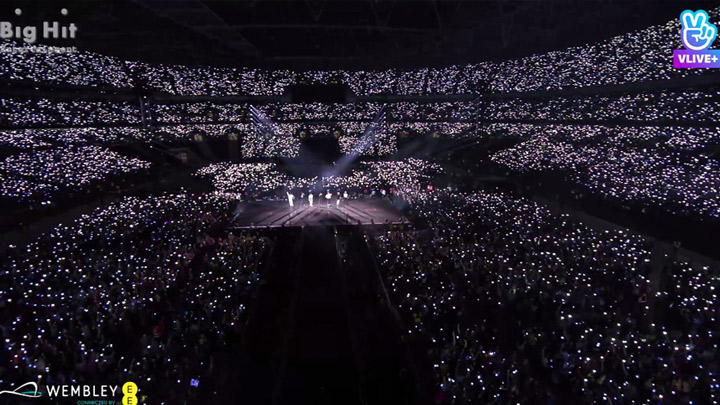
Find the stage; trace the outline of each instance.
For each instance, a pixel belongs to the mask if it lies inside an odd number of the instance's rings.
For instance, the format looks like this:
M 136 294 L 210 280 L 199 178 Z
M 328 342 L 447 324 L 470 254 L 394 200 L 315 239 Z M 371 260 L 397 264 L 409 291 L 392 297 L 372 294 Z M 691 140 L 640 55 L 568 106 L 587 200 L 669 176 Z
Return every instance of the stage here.
M 290 207 L 287 201 L 263 201 L 239 202 L 236 207 L 230 227 L 238 229 L 270 227 L 329 226 L 352 225 L 359 225 L 402 224 L 409 222 L 388 200 L 378 198 L 373 199 L 343 200 L 339 206 L 335 206 L 335 200 L 329 206 L 324 202 L 317 203 L 311 208 L 306 201 L 302 204 L 296 203 L 294 207 Z

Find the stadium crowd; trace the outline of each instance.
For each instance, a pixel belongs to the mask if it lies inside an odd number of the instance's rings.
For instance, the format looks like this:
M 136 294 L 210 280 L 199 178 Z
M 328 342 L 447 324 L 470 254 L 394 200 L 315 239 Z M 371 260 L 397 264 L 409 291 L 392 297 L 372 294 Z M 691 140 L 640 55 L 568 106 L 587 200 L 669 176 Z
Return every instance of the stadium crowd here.
M 136 174 L 146 172 L 151 164 L 141 160 L 124 156 L 105 148 L 91 145 L 43 149 L 11 155 L 0 161 L 0 197 L 22 202 L 45 202 L 58 192 L 71 193 L 87 190 L 89 186 L 128 173 Z
M 127 102 L 101 101 L 83 101 L 77 100 L 69 101 L 55 100 L 43 98 L 37 99 L 0 98 L 0 127 L 7 128 L 23 128 L 36 126 L 49 127 L 98 126 L 113 124 L 138 124 L 141 120 L 140 109 L 135 103 Z
M 602 121 L 636 121 L 662 123 L 675 121 L 696 124 L 717 122 L 720 117 L 720 109 L 718 102 L 720 92 L 717 88 L 709 87 L 700 89 L 645 91 L 633 94 L 606 96 L 595 95 L 572 98 L 534 98 L 492 99 L 482 103 L 483 115 L 494 120 L 526 120 L 579 121 L 583 120 Z
M 144 142 L 148 142 L 152 139 L 148 131 L 144 131 L 139 128 L 129 127 L 82 127 L 78 128 L 61 128 L 23 129 L 0 131 L 0 153 L 5 148 L 11 148 L 17 150 L 33 150 L 58 144 L 67 146 L 74 145 L 83 145 L 96 143 L 103 144 L 112 144 L 119 143 L 125 140 L 136 140 Z
M 640 237 L 621 231 L 595 231 L 565 216 L 557 216 L 533 202 L 503 194 L 442 192 L 405 193 L 413 216 L 422 223 L 415 230 L 394 230 L 371 237 L 379 265 L 412 341 L 421 346 L 435 372 L 436 403 L 673 403 L 715 403 L 719 400 L 717 339 L 714 320 L 718 307 L 714 299 L 717 277 L 707 269 L 698 272 L 685 264 L 672 271 L 671 287 L 655 293 L 665 299 L 650 302 L 650 245 Z M 658 313 L 675 310 L 685 322 L 676 322 Z
M 400 194 L 409 205 L 415 228 L 367 234 L 412 344 L 430 367 L 437 404 L 516 403 L 718 403 L 720 393 L 717 319 L 720 278 L 713 269 L 670 258 L 652 284 L 651 243 L 625 231 L 598 231 L 529 201 L 504 194 L 425 191 L 442 168 L 436 164 L 413 158 L 400 161 L 361 161 L 347 172 L 307 178 L 289 176 L 274 163 L 213 163 L 197 171 L 196 176 L 209 179 L 217 193 L 194 196 L 186 193 L 140 198 L 127 197 L 42 236 L 26 247 L 12 249 L 0 264 L 0 384 L 34 381 L 46 384 L 135 380 L 156 400 L 179 404 L 193 397 L 198 380 L 211 385 L 219 354 L 242 333 L 272 240 L 252 233 L 225 234 L 232 199 L 284 198 L 320 192 L 350 193 L 350 198 Z M 37 86 L 86 86 L 100 91 L 87 99 L 2 97 L 0 103 L 0 203 L 49 204 L 61 193 L 83 193 L 116 177 L 148 175 L 151 163 L 113 151 L 108 145 L 127 141 L 180 143 L 208 139 L 239 140 L 242 159 L 297 158 L 304 137 L 335 136 L 342 154 L 386 157 L 398 151 L 397 138 L 416 134 L 450 137 L 496 137 L 518 142 L 492 154 L 491 161 L 516 173 L 555 173 L 595 195 L 624 206 L 711 220 L 720 219 L 719 90 L 715 87 L 567 97 L 508 94 L 646 82 L 706 74 L 702 69 L 672 69 L 672 50 L 680 47 L 678 20 L 595 43 L 507 61 L 418 69 L 299 71 L 154 65 L 84 52 L 66 53 L 2 52 L 0 80 Z M 481 101 L 421 101 L 334 103 L 243 103 L 200 100 L 217 96 L 282 96 L 290 85 L 344 83 L 357 96 L 422 96 L 484 94 Z M 169 97 L 163 103 L 137 98 L 136 91 Z M 260 114 L 272 124 L 256 124 L 251 114 Z M 3 39 L 2 48 L 23 46 Z M 575 121 L 594 121 L 604 125 L 570 124 Z M 715 23 L 720 15 L 718 7 L 709 13 Z
M 179 403 L 193 397 L 192 379 L 209 384 L 218 352 L 242 332 L 253 292 L 257 285 L 265 253 L 272 243 L 269 239 L 249 234 L 223 234 L 229 211 L 229 201 L 217 195 L 172 194 L 141 199 L 130 197 L 83 216 L 70 225 L 60 225 L 28 246 L 11 252 L 0 268 L 0 304 L 2 309 L 0 378 L 5 386 L 29 380 L 45 385 L 135 380 L 145 395 L 151 395 L 154 403 Z
M 549 125 L 545 126 L 523 126 L 516 128 L 517 133 L 527 133 L 529 139 L 494 154 L 491 159 L 497 163 L 519 172 L 558 172 L 573 182 L 614 202 L 635 208 L 654 207 L 676 214 L 701 218 L 720 218 L 720 176 L 720 163 L 710 155 L 708 149 L 717 146 L 719 137 L 717 128 L 639 127 L 621 127 Z
M 163 93 L 192 96 L 281 95 L 287 86 L 298 83 L 345 83 L 357 95 L 395 94 L 400 95 L 455 94 L 473 93 L 483 88 L 499 93 L 575 88 L 649 81 L 703 74 L 702 69 L 675 69 L 667 61 L 672 60 L 672 51 L 682 46 L 677 34 L 681 28 L 679 18 L 672 21 L 591 44 L 506 61 L 409 70 L 393 69 L 376 71 L 350 70 L 324 71 L 303 71 L 217 68 L 211 67 L 190 68 L 183 66 L 154 65 L 133 61 L 124 61 L 88 52 L 78 52 L 67 54 L 27 52 L 3 52 L 7 56 L 0 61 L 0 77 L 12 80 L 39 83 L 126 88 L 140 85 L 134 78 L 141 77 L 148 88 Z M 708 10 L 711 22 L 716 23 L 720 14 L 720 8 Z M 4 48 L 25 46 L 6 40 L 1 43 Z
M 439 165 L 413 158 L 401 161 L 362 162 L 346 174 L 342 174 L 311 177 L 295 177 L 281 172 L 275 163 L 242 163 L 234 164 L 225 162 L 209 165 L 197 171 L 196 176 L 209 178 L 216 192 L 227 193 L 243 193 L 253 195 L 257 198 L 271 198 L 279 196 L 284 199 L 286 191 L 296 192 L 300 190 L 308 192 L 315 190 L 323 191 L 329 189 L 335 191 L 347 191 L 356 195 L 378 193 L 382 190 L 416 190 L 424 188 L 431 182 L 435 175 L 444 171 Z

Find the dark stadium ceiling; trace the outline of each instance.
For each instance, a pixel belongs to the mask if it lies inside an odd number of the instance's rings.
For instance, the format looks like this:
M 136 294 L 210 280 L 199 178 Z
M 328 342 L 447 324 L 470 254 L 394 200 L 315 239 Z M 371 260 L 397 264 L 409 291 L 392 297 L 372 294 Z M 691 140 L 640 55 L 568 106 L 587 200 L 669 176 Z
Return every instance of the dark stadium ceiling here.
M 719 1 L 623 1 L 597 0 L 575 1 L 531 0 L 517 1 L 483 0 L 240 0 L 66 0 L 34 1 L 3 1 L 0 8 L 4 20 L 32 22 L 59 18 L 62 6 L 70 11 L 63 20 L 72 21 L 79 27 L 78 36 L 72 44 L 81 49 L 152 63 L 173 63 L 193 65 L 285 67 L 299 69 L 334 68 L 382 68 L 394 66 L 440 66 L 457 63 L 504 59 L 589 43 L 677 18 L 683 9 L 719 6 Z M 21 17 L 14 16 L 16 6 L 24 9 Z

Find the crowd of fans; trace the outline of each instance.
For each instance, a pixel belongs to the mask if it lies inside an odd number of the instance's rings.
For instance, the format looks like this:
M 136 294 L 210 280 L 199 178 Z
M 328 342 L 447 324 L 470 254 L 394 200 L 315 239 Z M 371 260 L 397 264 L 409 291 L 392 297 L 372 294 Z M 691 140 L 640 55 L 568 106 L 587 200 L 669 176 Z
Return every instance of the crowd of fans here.
M 442 166 L 415 158 L 409 158 L 402 161 L 361 162 L 358 168 L 353 170 L 346 176 L 333 176 L 321 178 L 323 186 L 338 189 L 347 189 L 359 191 L 367 189 L 376 190 L 387 188 L 391 188 L 395 190 L 420 190 L 431 184 L 435 176 L 443 172 Z
M 0 77 L 16 81 L 24 81 L 32 83 L 41 83 L 101 87 L 128 88 L 133 86 L 130 73 L 126 67 L 124 62 L 116 58 L 89 52 L 59 53 L 31 52 L 21 52 L 4 51 L 3 56 L 0 60 Z M 32 46 L 2 39 L 0 43 L 1 48 L 20 47 L 26 49 Z M 42 45 L 33 45 L 37 47 L 48 48 Z
M 316 189 L 321 190 L 329 189 L 364 194 L 378 193 L 383 189 L 388 192 L 392 189 L 399 190 L 419 190 L 432 183 L 433 177 L 444 170 L 439 165 L 413 158 L 402 161 L 362 162 L 346 174 L 330 174 L 320 177 L 295 177 L 282 172 L 275 163 L 242 163 L 234 164 L 225 162 L 212 164 L 197 171 L 198 176 L 209 178 L 215 190 L 224 193 L 250 193 L 259 197 L 283 195 L 287 191 Z
M 315 103 L 282 104 L 274 103 L 257 106 L 273 123 L 270 138 L 254 136 L 256 129 L 247 116 L 248 104 L 222 104 L 207 102 L 149 105 L 147 114 L 157 126 L 144 130 L 138 126 L 142 121 L 139 104 L 130 102 L 86 101 L 61 101 L 46 99 L 4 99 L 0 111 L 0 125 L 8 127 L 84 127 L 52 132 L 8 131 L 0 134 L 0 144 L 20 145 L 21 150 L 27 148 L 33 142 L 21 138 L 59 139 L 65 143 L 78 141 L 78 137 L 101 142 L 116 142 L 122 139 L 134 139 L 147 142 L 153 139 L 180 142 L 193 140 L 196 135 L 213 138 L 234 134 L 236 139 L 247 140 L 247 146 L 243 152 L 244 157 L 297 157 L 300 137 L 331 136 L 339 138 L 342 153 L 354 151 L 356 140 L 367 132 L 374 116 L 384 105 L 388 113 L 387 126 L 377 133 L 379 140 L 376 149 L 367 151 L 366 155 L 385 156 L 396 151 L 395 138 L 408 136 L 471 137 L 478 133 L 517 136 L 538 127 L 528 124 L 495 121 L 607 121 L 606 125 L 614 125 L 621 121 L 643 121 L 655 124 L 673 121 L 711 124 L 719 118 L 715 90 L 679 91 L 666 91 L 614 97 L 596 96 L 573 98 L 487 100 L 483 102 L 417 102 L 329 104 Z M 645 127 L 637 134 L 638 138 L 671 136 L 678 145 L 686 142 L 710 144 L 717 140 L 717 132 L 709 128 L 690 128 L 671 126 L 666 129 Z M 628 139 L 638 131 L 628 128 L 624 130 Z
M 469 120 L 477 108 L 477 104 L 470 102 L 418 102 L 402 101 L 390 103 L 368 102 L 344 103 L 269 103 L 256 106 L 267 116 L 276 121 L 305 121 L 309 120 L 326 121 L 372 121 L 384 105 L 387 109 L 391 120 L 398 121 L 458 121 Z
M 4 98 L 0 100 L 0 127 L 11 128 L 21 128 L 37 126 L 54 127 L 79 126 L 94 126 L 112 124 L 139 124 L 141 119 L 140 109 L 136 103 L 128 102 L 94 101 L 64 101 L 41 98 L 33 99 Z
M 360 147 L 360 141 L 370 128 L 371 122 L 341 121 L 330 124 L 289 122 L 276 123 L 266 132 L 258 132 L 253 124 L 243 123 L 221 124 L 190 124 L 161 126 L 148 131 L 139 131 L 131 136 L 144 142 L 155 140 L 171 142 L 186 142 L 199 139 L 225 139 L 232 138 L 241 142 L 241 150 L 243 158 L 298 157 L 302 140 L 306 138 L 329 137 L 337 138 L 341 154 L 356 152 L 364 156 L 389 156 L 397 151 L 397 138 L 415 136 L 469 137 L 474 136 L 476 125 L 471 123 L 433 122 L 399 122 L 387 123 L 387 129 L 375 132 L 374 142 L 368 147 Z M 497 130 L 498 135 L 505 132 Z M 0 133 L 0 143 L 3 138 Z
M 95 143 L 106 144 L 113 144 L 122 142 L 126 140 L 146 142 L 155 139 L 161 139 L 160 135 L 156 137 L 149 132 L 135 127 L 81 127 L 79 128 L 62 128 L 24 129 L 0 131 L 0 148 L 12 148 L 18 150 L 32 150 L 57 144 L 68 145 L 82 145 Z
M 432 125 L 453 122 L 471 122 L 477 118 L 480 107 L 477 103 L 467 102 L 406 102 L 386 103 L 363 102 L 357 103 L 274 103 L 260 104 L 253 106 L 278 127 L 276 132 L 286 135 L 297 135 L 301 131 L 316 135 L 330 135 L 336 128 L 346 133 L 362 134 L 384 105 L 387 109 L 389 121 L 401 125 L 407 123 L 416 123 Z M 242 123 L 249 122 L 248 115 L 249 104 L 219 104 L 211 102 L 192 102 L 194 103 L 160 104 L 150 106 L 152 118 L 157 122 L 163 124 L 220 123 Z M 325 121 L 330 124 L 317 123 Z
M 474 137 L 483 132 L 477 131 L 478 125 L 471 122 L 393 122 L 388 124 L 389 128 L 389 133 L 396 135 L 398 137 L 427 136 L 449 138 Z
M 148 137 L 141 139 L 144 141 L 157 140 L 172 143 L 186 142 L 191 140 L 202 139 L 215 139 L 244 140 L 245 135 L 253 131 L 252 124 L 244 123 L 233 123 L 231 124 L 180 124 L 163 126 L 159 126 L 147 132 Z
M 0 153 L 11 151 L 28 151 L 60 144 L 65 145 L 84 145 L 96 143 L 106 145 L 137 142 L 148 143 L 159 141 L 174 144 L 208 140 L 234 140 L 240 142 L 243 158 L 298 157 L 302 139 L 313 137 L 337 137 L 341 153 L 347 154 L 362 149 L 361 155 L 370 156 L 388 156 L 397 151 L 397 137 L 434 135 L 446 137 L 474 136 L 475 125 L 470 123 L 423 123 L 413 122 L 388 124 L 387 129 L 376 133 L 375 141 L 369 148 L 359 148 L 359 142 L 370 126 L 371 122 L 338 122 L 333 124 L 312 124 L 286 123 L 274 125 L 274 132 L 258 135 L 252 124 L 244 123 L 212 124 L 188 124 L 166 125 L 151 128 L 129 127 L 94 127 L 17 129 L 0 131 Z M 500 136 L 505 134 L 503 124 L 497 124 L 502 128 L 495 131 Z M 677 140 L 684 141 L 684 137 Z
M 503 194 L 461 194 L 444 192 L 405 193 L 413 216 L 421 225 L 413 230 L 393 230 L 372 238 L 381 271 L 411 339 L 426 348 L 427 360 L 434 370 L 437 403 L 673 403 L 715 403 L 718 399 L 718 352 L 713 327 L 717 309 L 714 298 L 717 279 L 708 269 L 673 271 L 673 287 L 662 294 L 667 300 L 650 303 L 650 245 L 641 238 L 623 231 L 595 231 L 565 216 L 557 216 L 533 202 Z M 679 305 L 685 324 L 652 313 Z
M 138 159 L 125 156 L 99 146 L 87 145 L 45 149 L 11 155 L 0 161 L 0 197 L 23 202 L 46 202 L 57 192 L 71 193 L 86 189 L 91 184 L 107 180 L 114 176 L 118 176 L 127 173 L 141 173 L 150 167 L 150 163 Z
M 366 102 L 344 103 L 271 103 L 252 105 L 260 112 L 269 119 L 277 123 L 316 121 L 345 122 L 371 122 L 384 105 L 387 108 L 390 120 L 400 122 L 426 122 L 469 121 L 473 119 L 480 106 L 472 102 L 418 102 L 402 101 L 390 103 Z M 245 122 L 250 104 L 244 103 L 231 103 L 221 104 L 213 102 L 191 102 L 193 103 L 151 104 L 149 108 L 154 119 L 159 123 L 232 122 Z M 511 109 L 511 105 L 502 108 Z
M 397 151 L 397 136 L 389 130 L 389 126 L 385 120 L 368 124 L 362 134 L 346 134 L 339 137 L 338 141 L 341 153 L 349 155 L 362 156 L 387 156 L 391 155 Z
M 175 194 L 141 199 L 128 198 L 83 216 L 70 225 L 60 225 L 25 248 L 12 252 L 9 260 L 0 266 L 0 303 L 3 307 L 1 327 L 0 376 L 6 386 L 32 380 L 41 384 L 60 384 L 135 380 L 144 396 L 150 394 L 154 403 L 179 403 L 188 399 L 192 378 L 209 385 L 216 355 L 233 337 L 240 334 L 246 319 L 251 296 L 259 281 L 259 270 L 271 240 L 253 235 L 224 235 L 230 201 L 216 195 Z
M 241 151 L 243 158 L 271 158 L 276 157 L 287 158 L 298 157 L 300 150 L 300 139 L 295 136 L 286 135 L 270 132 L 257 134 L 254 131 L 242 137 Z
M 554 121 L 599 120 L 614 124 L 624 120 L 638 120 L 656 123 L 668 121 L 716 122 L 718 112 L 712 91 L 680 92 L 662 91 L 663 100 L 644 93 L 616 98 L 595 96 L 572 99 L 546 99 L 531 101 L 521 99 L 497 100 L 480 103 L 462 103 L 456 102 L 432 103 L 402 102 L 385 104 L 388 114 L 386 136 L 433 135 L 450 137 L 473 136 L 478 125 L 481 133 L 517 136 L 539 127 L 531 124 L 492 122 L 498 120 L 550 120 Z M 69 136 L 59 140 L 78 142 L 78 136 L 101 142 L 111 142 L 126 138 L 148 141 L 152 139 L 151 132 L 132 127 L 104 127 L 119 124 L 132 125 L 141 123 L 140 108 L 132 103 L 36 100 L 5 99 L 0 114 L 0 123 L 7 127 L 54 126 L 87 126 L 54 132 L 8 131 L 0 134 L 0 144 L 29 145 L 22 138 L 56 139 L 61 136 Z M 342 137 L 341 145 L 344 151 L 352 149 L 353 140 L 366 132 L 374 114 L 383 106 L 378 103 L 340 104 L 301 103 L 260 105 L 274 122 L 272 132 L 276 135 L 299 138 L 311 136 L 329 136 Z M 196 133 L 212 139 L 233 132 L 239 138 L 251 137 L 254 127 L 247 119 L 247 104 L 222 104 L 200 102 L 194 103 L 154 105 L 150 114 L 160 126 L 153 129 L 158 140 L 189 141 Z M 670 127 L 662 128 L 643 127 L 641 133 L 629 126 L 624 129 L 628 139 L 637 133 L 637 139 L 672 136 L 674 143 L 682 144 L 688 136 L 691 143 L 704 142 L 708 144 L 717 139 L 717 132 L 709 128 Z M 259 151 L 260 145 L 252 145 L 252 138 L 246 157 L 269 156 L 277 152 L 284 156 L 296 156 L 298 140 L 274 140 L 281 145 L 270 148 L 270 152 Z M 369 155 L 387 155 L 393 152 L 392 140 L 388 139 L 387 146 Z M 311 123 L 314 119 L 329 123 Z M 669 107 L 665 102 L 675 105 L 675 109 Z
M 178 95 L 203 95 L 218 96 L 241 95 L 282 95 L 287 86 L 296 83 L 297 73 L 285 70 L 231 69 L 210 67 L 190 68 L 185 66 L 153 65 L 137 62 L 125 62 L 129 70 L 146 79 L 148 87 L 160 92 Z
M 197 175 L 203 177 L 209 178 L 212 183 L 215 190 L 219 192 L 228 193 L 242 193 L 248 191 L 255 191 L 258 193 L 272 192 L 287 187 L 292 188 L 296 187 L 296 182 L 300 182 L 304 185 L 306 180 L 301 178 L 297 179 L 283 173 L 279 170 L 276 164 L 272 163 L 236 163 L 222 162 L 209 165 L 198 170 Z
M 247 158 L 296 157 L 300 154 L 301 139 L 312 137 L 334 137 L 338 139 L 338 145 L 341 153 L 363 156 L 386 156 L 391 155 L 397 151 L 397 139 L 395 134 L 389 131 L 387 123 L 356 122 L 350 123 L 344 122 L 337 125 L 323 124 L 292 123 L 284 122 L 262 127 L 256 127 L 252 132 L 242 135 L 242 157 Z M 344 132 L 344 130 L 353 131 L 359 132 Z
M 711 126 L 705 127 L 688 126 L 684 127 L 676 126 L 640 126 L 606 125 L 560 124 L 503 123 L 484 123 L 478 126 L 480 134 L 501 138 L 512 139 L 529 140 L 535 137 L 544 137 L 571 142 L 584 141 L 597 141 L 620 147 L 651 147 L 666 150 L 672 150 L 693 152 L 710 150 L 720 143 L 720 129 Z
M 370 102 L 348 103 L 271 103 L 255 106 L 267 116 L 276 121 L 282 122 L 291 121 L 305 121 L 309 120 L 326 121 L 372 121 L 375 116 L 380 110 L 383 104 Z
M 499 63 L 501 68 L 492 77 L 491 89 L 496 92 L 519 92 L 596 86 L 667 79 L 702 74 L 703 70 L 675 69 L 668 61 L 672 60 L 674 50 L 682 47 L 679 33 L 681 29 L 680 20 L 676 18 L 664 24 L 617 36 L 601 42 Z M 708 10 L 711 21 L 717 22 L 720 9 Z
M 297 104 L 271 104 L 258 106 L 259 110 L 267 110 L 274 122 L 268 133 L 257 136 L 257 128 L 247 118 L 248 104 L 220 104 L 207 102 L 149 105 L 149 116 L 156 125 L 151 128 L 140 127 L 142 120 L 139 104 L 128 102 L 111 102 L 61 101 L 46 99 L 4 99 L 0 111 L 0 126 L 25 128 L 0 131 L 0 145 L 25 150 L 60 143 L 65 145 L 97 142 L 104 144 L 126 141 L 138 141 L 147 143 L 152 141 L 185 142 L 196 140 L 232 137 L 243 142 L 243 158 L 270 157 L 297 157 L 301 139 L 307 137 L 335 137 L 340 139 L 341 152 L 346 153 L 357 151 L 358 140 L 368 132 L 372 119 L 383 105 L 378 103 L 342 104 L 301 103 Z M 458 133 L 454 124 L 441 120 L 453 120 L 461 115 L 455 108 L 455 103 L 437 103 L 421 104 L 404 102 L 392 104 L 389 108 L 392 116 L 412 120 L 407 122 L 398 121 L 376 129 L 373 147 L 363 149 L 363 155 L 386 156 L 396 152 L 395 136 L 432 132 L 452 135 Z M 464 132 L 470 131 L 471 123 L 459 124 Z M 413 119 L 431 119 L 439 122 L 414 122 Z M 312 123 L 314 119 L 325 120 L 329 123 Z
M 691 367 L 687 369 L 687 373 L 698 372 L 710 382 L 710 402 L 714 403 L 718 402 L 718 376 L 717 341 L 717 332 L 714 327 L 717 323 L 717 317 L 720 312 L 717 300 L 717 292 L 720 287 L 720 275 L 708 266 L 702 266 L 681 260 L 669 261 L 665 266 L 660 283 L 663 287 L 656 293 L 658 310 L 655 319 L 664 319 L 676 328 L 666 336 L 672 346 L 677 348 L 677 357 L 684 356 L 686 361 L 692 361 Z M 692 391 L 700 379 L 691 374 L 679 380 L 675 390 L 682 392 Z
M 387 127 L 376 127 L 374 144 L 368 148 L 362 148 L 358 141 L 369 131 L 373 119 L 383 107 L 383 103 L 350 103 L 340 104 L 308 103 L 270 103 L 255 106 L 272 124 L 260 132 L 251 124 L 247 112 L 249 104 L 219 104 L 208 102 L 156 105 L 153 113 L 156 120 L 168 124 L 183 124 L 161 126 L 158 130 L 162 139 L 175 140 L 188 140 L 195 134 L 201 134 L 205 137 L 211 138 L 235 132 L 244 143 L 242 153 L 244 158 L 296 157 L 299 152 L 301 139 L 311 137 L 338 137 L 341 153 L 359 153 L 368 156 L 387 156 L 397 151 L 396 138 L 404 136 L 432 135 L 456 137 L 470 135 L 478 108 L 476 103 L 440 102 L 424 103 L 412 102 L 384 103 L 388 113 Z M 212 124 L 221 122 L 226 124 Z
M 483 117 L 494 120 L 537 120 L 570 121 L 588 120 L 599 121 L 616 121 L 620 120 L 631 121 L 658 122 L 678 121 L 696 124 L 717 122 L 720 118 L 720 90 L 715 88 L 692 90 L 666 90 L 614 96 L 586 96 L 574 98 L 543 98 L 527 99 L 515 98 L 511 99 L 489 100 L 482 103 Z
M 624 231 L 597 231 L 526 200 L 503 194 L 425 192 L 442 167 L 412 157 L 402 161 L 361 162 L 347 172 L 307 178 L 289 176 L 273 163 L 213 163 L 195 174 L 210 180 L 217 193 L 201 196 L 185 194 L 123 199 L 43 236 L 25 248 L 15 250 L 0 266 L 0 382 L 35 381 L 50 383 L 133 380 L 172 403 L 186 399 L 193 389 L 190 383 L 212 375 L 216 356 L 243 328 L 270 240 L 252 234 L 224 235 L 230 202 L 226 197 L 261 198 L 328 191 L 363 196 L 401 194 L 409 204 L 416 229 L 390 231 L 371 238 L 377 261 L 414 344 L 420 344 L 433 370 L 437 403 L 543 403 L 570 398 L 580 403 L 717 403 L 720 392 L 716 323 L 720 278 L 712 269 L 669 260 L 656 290 L 651 292 L 650 243 Z M 146 174 L 152 164 L 99 146 L 128 140 L 182 142 L 225 138 L 239 141 L 243 159 L 298 157 L 304 137 L 335 136 L 342 154 L 389 156 L 397 151 L 397 137 L 421 135 L 453 137 L 496 136 L 520 141 L 492 155 L 492 161 L 517 173 L 556 172 L 584 189 L 622 205 L 716 220 L 720 217 L 720 163 L 715 155 L 720 144 L 718 87 L 703 89 L 648 91 L 633 94 L 544 98 L 487 97 L 481 102 L 253 103 L 253 108 L 273 123 L 261 126 L 250 121 L 249 104 L 200 101 L 144 105 L 140 102 L 8 97 L 0 104 L 0 199 L 22 203 L 49 203 L 57 193 L 76 193 L 117 176 Z M 149 90 L 180 96 L 280 96 L 292 84 L 345 84 L 357 95 L 430 95 L 525 92 L 643 82 L 705 73 L 701 70 L 672 69 L 672 50 L 680 47 L 679 20 L 587 45 L 513 60 L 431 69 L 368 71 L 296 71 L 152 65 L 83 52 L 68 53 L 4 52 L 0 64 L 0 79 L 27 83 Z M 607 125 L 538 124 L 533 121 L 599 121 Z M 646 121 L 646 126 L 614 125 L 626 121 Z M 710 10 L 711 21 L 717 21 L 720 9 Z M 387 121 L 375 122 L 387 110 Z M 3 40 L 2 47 L 20 45 Z
M 177 124 L 192 123 L 236 122 L 244 122 L 247 114 L 247 105 L 243 104 L 220 104 L 212 102 L 193 102 L 191 103 L 163 104 L 153 104 L 151 108 L 151 114 L 153 119 L 159 123 L 173 123 Z
M 479 108 L 478 104 L 474 102 L 431 102 L 427 103 L 409 102 L 399 102 L 390 104 L 388 109 L 390 117 L 395 121 L 403 122 L 404 121 L 428 121 L 432 122 L 437 121 L 470 121 L 474 119 Z
M 655 207 L 671 213 L 702 218 L 720 218 L 720 162 L 710 156 L 706 149 L 718 146 L 719 134 L 717 128 L 639 127 L 621 127 L 549 125 L 545 126 L 524 126 L 516 128 L 520 132 L 530 129 L 529 138 L 515 146 L 496 152 L 491 159 L 495 162 L 519 172 L 558 172 L 572 181 L 614 202 L 638 208 Z
M 125 88 L 138 85 L 132 78 L 140 76 L 149 88 L 160 92 L 178 95 L 201 95 L 220 96 L 243 95 L 282 95 L 287 86 L 298 83 L 344 83 L 357 95 L 391 94 L 404 95 L 450 94 L 476 93 L 487 88 L 493 92 L 519 92 L 597 86 L 656 80 L 702 74 L 702 69 L 674 69 L 671 64 L 674 49 L 681 49 L 680 21 L 676 18 L 664 24 L 658 25 L 591 44 L 506 61 L 410 70 L 392 69 L 377 71 L 310 71 L 300 72 L 285 70 L 235 69 L 207 67 L 191 68 L 183 66 L 151 65 L 139 62 L 121 62 L 116 59 L 86 52 L 79 52 L 61 55 L 53 53 L 7 52 L 0 64 L 0 78 L 41 83 L 99 86 L 110 86 Z M 711 24 L 717 22 L 720 8 L 708 10 Z M 19 46 L 10 41 L 3 41 L 3 47 Z

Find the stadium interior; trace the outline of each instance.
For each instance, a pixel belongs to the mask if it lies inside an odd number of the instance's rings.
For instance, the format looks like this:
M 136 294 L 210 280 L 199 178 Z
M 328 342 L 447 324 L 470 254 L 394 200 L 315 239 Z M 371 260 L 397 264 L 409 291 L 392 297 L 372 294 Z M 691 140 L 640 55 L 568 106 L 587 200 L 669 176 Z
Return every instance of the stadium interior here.
M 688 48 L 682 11 L 707 10 L 703 34 L 720 24 L 719 1 L 561 0 L 117 0 L 5 1 L 0 6 L 0 404 L 312 404 L 316 405 L 607 404 L 719 404 L 720 389 L 720 70 L 709 68 L 676 68 L 675 52 Z

